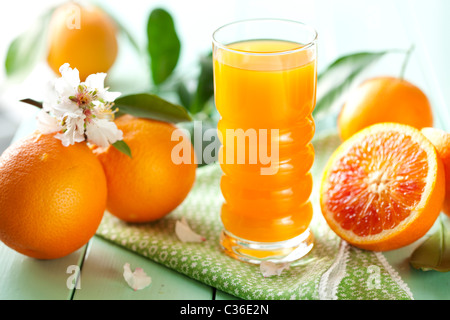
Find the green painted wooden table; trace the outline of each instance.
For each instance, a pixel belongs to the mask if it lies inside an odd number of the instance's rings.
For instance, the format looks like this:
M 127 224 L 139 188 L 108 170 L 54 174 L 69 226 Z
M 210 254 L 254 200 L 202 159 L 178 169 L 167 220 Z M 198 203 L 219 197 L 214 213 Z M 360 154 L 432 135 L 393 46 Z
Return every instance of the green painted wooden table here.
M 216 300 L 235 299 L 237 298 L 179 273 L 116 245 L 94 236 L 85 247 L 64 258 L 48 261 L 42 261 L 26 257 L 12 250 L 0 243 L 0 299 L 89 300 L 93 299 L 108 300 L 128 299 L 169 300 Z M 371 7 L 359 1 L 345 1 L 350 6 L 338 5 L 333 1 L 321 8 L 321 15 L 310 15 L 316 19 L 312 23 L 318 27 L 321 43 L 319 55 L 322 66 L 341 54 L 363 50 L 380 50 L 379 43 L 383 44 L 383 48 L 407 48 L 412 43 L 416 43 L 416 51 L 410 62 L 406 76 L 424 90 L 430 96 L 436 116 L 436 126 L 450 130 L 450 113 L 447 108 L 450 97 L 448 71 L 450 67 L 448 56 L 449 44 L 443 41 L 448 20 L 444 14 L 450 6 L 447 0 L 434 0 L 433 6 L 424 1 L 415 0 L 380 1 L 380 5 Z M 397 251 L 385 253 L 386 259 L 402 276 L 413 292 L 416 299 L 450 299 L 450 274 L 443 274 L 435 272 L 422 272 L 409 268 L 408 262 L 402 259 L 405 255 Z M 126 284 L 122 276 L 123 266 L 127 261 L 134 267 L 142 267 L 152 278 L 152 284 L 144 290 L 134 291 Z M 16 139 L 31 131 L 35 118 L 31 115 L 29 119 L 23 122 L 16 134 Z M 389 57 L 383 66 L 383 62 L 376 71 L 377 74 L 385 72 L 391 74 L 394 68 Z M 291 10 L 291 15 L 282 17 L 302 20 L 301 11 Z M 77 269 L 81 271 L 77 289 L 72 280 Z M 409 246 L 402 249 L 408 256 L 415 246 Z M 239 18 L 247 18 L 242 9 Z M 339 23 L 339 18 L 353 23 Z M 394 61 L 394 65 L 398 67 L 398 61 Z M 350 42 L 348 36 L 355 40 Z M 355 24 L 362 28 L 354 28 Z

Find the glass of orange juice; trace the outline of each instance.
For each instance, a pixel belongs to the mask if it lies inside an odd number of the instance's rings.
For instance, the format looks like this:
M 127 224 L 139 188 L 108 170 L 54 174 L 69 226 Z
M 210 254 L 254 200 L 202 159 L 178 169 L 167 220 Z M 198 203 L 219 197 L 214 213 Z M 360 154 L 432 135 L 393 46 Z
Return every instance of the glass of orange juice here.
M 313 28 L 299 22 L 275 19 L 255 19 L 235 22 L 224 26 L 215 31 L 213 35 L 214 86 L 216 106 L 221 118 L 218 124 L 218 136 L 222 143 L 218 158 L 222 170 L 221 189 L 224 200 L 221 211 L 221 218 L 224 228 L 221 234 L 220 244 L 226 253 L 239 260 L 257 264 L 265 260 L 276 262 L 294 262 L 306 255 L 313 247 L 314 240 L 309 228 L 313 213 L 310 197 L 313 183 L 310 171 L 314 161 L 314 151 L 311 141 L 316 130 L 312 114 L 316 99 L 317 70 L 316 55 L 317 33 Z

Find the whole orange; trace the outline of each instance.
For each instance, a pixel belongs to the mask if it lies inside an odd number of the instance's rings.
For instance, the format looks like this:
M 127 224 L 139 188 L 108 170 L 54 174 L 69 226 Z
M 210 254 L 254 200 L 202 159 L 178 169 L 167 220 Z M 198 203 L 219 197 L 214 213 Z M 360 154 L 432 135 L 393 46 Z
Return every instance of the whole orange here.
M 118 53 L 117 28 L 113 20 L 103 11 L 96 7 L 90 6 L 82 6 L 74 2 L 70 2 L 57 8 L 53 14 L 49 27 L 49 44 L 47 60 L 49 65 L 55 73 L 59 74 L 59 67 L 65 63 L 68 63 L 79 70 L 81 81 L 84 81 L 88 75 L 100 72 L 106 72 L 111 68 L 115 61 Z
M 193 146 L 186 136 L 183 136 L 189 147 L 189 162 L 176 164 L 180 161 L 172 159 L 172 152 L 180 142 L 172 136 L 177 127 L 169 123 L 153 120 L 138 118 L 126 115 L 118 118 L 115 122 L 124 135 L 123 139 L 131 149 L 132 157 L 127 156 L 111 146 L 106 149 L 98 148 L 94 150 L 103 166 L 107 177 L 108 193 L 107 209 L 110 213 L 127 222 L 147 222 L 159 219 L 168 214 L 183 202 L 191 189 L 195 180 L 197 166 L 195 162 L 195 158 Z
M 367 80 L 350 93 L 345 103 L 342 108 L 338 118 L 338 129 L 340 137 L 343 141 L 362 129 L 376 123 L 389 122 L 399 123 L 409 125 L 419 129 L 433 126 L 433 117 L 432 108 L 427 97 L 421 89 L 409 82 L 403 79 L 391 77 L 378 77 Z
M 46 135 L 35 133 L 11 145 L 0 157 L 0 240 L 13 249 L 25 255 L 40 259 L 52 259 L 65 256 L 75 251 L 87 243 L 95 233 L 101 221 L 105 210 L 107 193 L 105 176 L 101 165 L 92 152 L 85 143 L 79 143 L 65 148 L 60 141 L 53 137 L 54 134 Z
M 442 210 L 444 213 L 450 217 L 450 133 L 440 129 L 428 127 L 421 130 L 422 134 L 430 140 L 435 147 L 443 163 L 445 171 L 445 177 L 446 193 Z

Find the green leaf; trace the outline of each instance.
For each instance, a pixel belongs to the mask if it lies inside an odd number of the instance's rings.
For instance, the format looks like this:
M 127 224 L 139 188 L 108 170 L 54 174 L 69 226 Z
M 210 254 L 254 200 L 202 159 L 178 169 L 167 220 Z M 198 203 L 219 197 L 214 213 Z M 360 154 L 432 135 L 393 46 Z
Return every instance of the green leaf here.
M 169 13 L 163 9 L 158 8 L 152 11 L 149 17 L 147 27 L 147 37 L 148 43 L 147 47 L 150 60 L 152 76 L 154 84 L 158 85 L 162 83 L 171 75 L 177 64 L 180 54 L 181 44 L 176 31 L 173 19 Z
M 410 263 L 414 268 L 423 270 L 424 271 L 434 270 L 442 272 L 446 272 L 450 271 L 450 234 L 443 221 L 440 218 L 439 229 L 420 246 L 414 251 L 410 259 Z
M 184 83 L 180 81 L 181 82 L 177 83 L 175 90 L 177 94 L 181 104 L 188 110 L 192 102 L 192 96 L 191 94 Z
M 196 91 L 195 95 L 194 100 L 190 108 L 191 113 L 195 114 L 202 111 L 206 103 L 213 97 L 214 93 L 213 71 L 212 52 L 207 55 L 201 58 L 200 63 L 200 72 Z
M 144 93 L 136 94 L 120 97 L 115 100 L 115 105 L 119 110 L 117 116 L 125 114 L 129 114 L 137 117 L 148 118 L 163 121 L 175 123 L 187 121 L 191 121 L 192 119 L 186 109 L 180 106 L 167 101 L 155 95 Z
M 347 55 L 339 58 L 335 61 L 325 70 L 319 74 L 318 79 L 317 101 L 316 106 L 313 112 L 314 117 L 319 118 L 329 114 L 336 116 L 340 109 L 349 90 L 356 82 L 361 74 L 382 57 L 386 54 L 393 51 L 383 51 L 379 52 L 362 52 Z
M 6 56 L 5 65 L 6 74 L 10 77 L 14 75 L 25 76 L 33 68 L 38 61 L 44 57 L 47 43 L 46 40 L 48 27 L 54 8 L 52 8 L 36 19 L 30 28 L 21 34 L 10 43 Z
M 127 143 L 125 141 L 121 140 L 120 141 L 116 141 L 116 142 L 112 144 L 117 150 L 123 153 L 131 158 L 132 158 L 132 155 L 131 150 Z

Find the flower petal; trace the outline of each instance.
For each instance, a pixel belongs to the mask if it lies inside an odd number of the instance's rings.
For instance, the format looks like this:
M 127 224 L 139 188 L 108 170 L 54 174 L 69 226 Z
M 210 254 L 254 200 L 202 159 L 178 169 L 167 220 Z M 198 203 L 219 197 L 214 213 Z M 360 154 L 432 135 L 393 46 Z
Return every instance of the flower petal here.
M 65 146 L 72 145 L 77 142 L 81 142 L 85 140 L 84 124 L 85 116 L 80 109 L 73 113 L 65 113 L 61 119 L 61 123 L 64 123 L 62 127 L 65 133 L 59 133 L 54 137 L 62 141 L 62 144 Z
M 37 130 L 44 134 L 52 133 L 61 131 L 62 127 L 57 119 L 49 114 L 49 113 L 41 109 L 37 116 Z
M 185 218 L 183 216 L 181 220 L 182 221 L 177 221 L 175 227 L 175 232 L 178 238 L 183 242 L 202 242 L 206 240 L 206 238 L 194 232 L 189 226 Z
M 113 102 L 122 94 L 119 92 L 110 92 L 105 90 L 105 91 L 100 93 L 100 98 L 107 102 Z
M 90 88 L 99 91 L 103 91 L 104 89 L 104 82 L 107 75 L 106 73 L 95 73 L 97 74 L 92 74 L 87 77 L 85 81 L 85 85 Z
M 54 114 L 57 117 L 62 117 L 66 114 L 68 113 L 72 113 L 76 114 L 77 113 L 81 114 L 83 112 L 82 111 L 75 102 L 70 101 L 69 99 L 65 99 L 65 101 L 62 101 L 56 104 L 49 106 L 50 112 Z
M 81 83 L 78 70 L 70 68 L 69 63 L 65 63 L 60 68 L 61 77 L 52 82 L 52 88 L 43 103 L 43 109 L 45 113 L 39 115 L 38 119 L 40 131 L 45 132 L 59 132 L 55 137 L 61 140 L 63 145 L 67 146 L 88 139 L 88 141 L 105 148 L 114 143 L 123 139 L 123 133 L 119 130 L 114 122 L 114 114 L 116 110 L 112 110 L 113 102 L 120 94 L 119 92 L 108 92 L 108 88 L 103 87 L 107 73 L 98 73 L 89 75 L 85 82 Z
M 123 131 L 119 130 L 114 122 L 104 119 L 92 119 L 86 123 L 86 133 L 88 141 L 100 147 L 105 148 L 114 143 L 123 139 Z
M 43 101 L 43 110 L 47 111 L 48 112 L 52 111 L 54 104 L 55 106 L 58 102 L 59 98 L 55 90 L 55 80 L 51 80 L 53 81 L 48 81 L 45 87 L 45 97 Z
M 68 97 L 75 94 L 75 90 L 80 83 L 79 72 L 75 67 L 74 69 L 70 68 L 68 63 L 66 63 L 59 68 L 62 77 L 55 80 L 55 89 L 57 93 L 61 96 Z
M 146 274 L 142 268 L 136 268 L 134 272 L 131 271 L 130 264 L 126 262 L 123 268 L 124 269 L 123 276 L 128 285 L 134 290 L 139 290 L 143 289 L 149 285 L 151 284 L 152 279 Z

